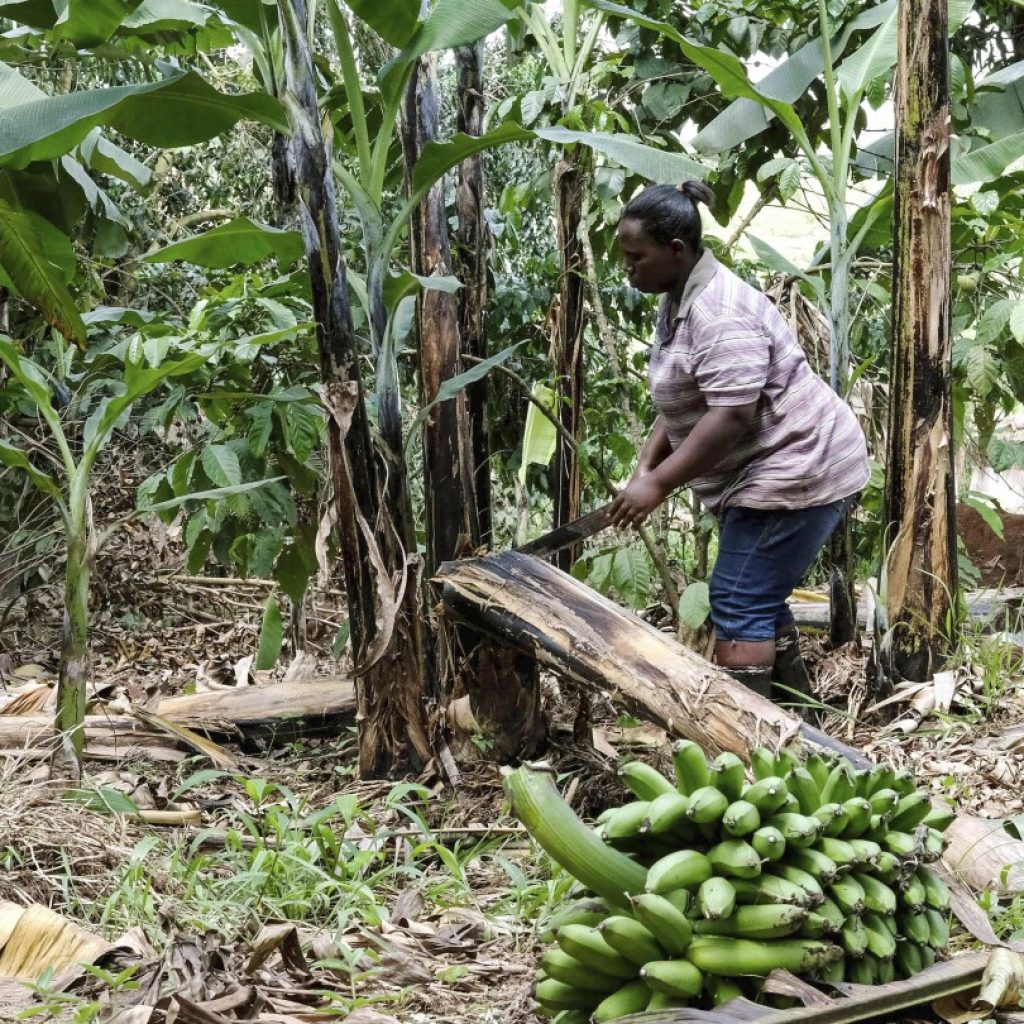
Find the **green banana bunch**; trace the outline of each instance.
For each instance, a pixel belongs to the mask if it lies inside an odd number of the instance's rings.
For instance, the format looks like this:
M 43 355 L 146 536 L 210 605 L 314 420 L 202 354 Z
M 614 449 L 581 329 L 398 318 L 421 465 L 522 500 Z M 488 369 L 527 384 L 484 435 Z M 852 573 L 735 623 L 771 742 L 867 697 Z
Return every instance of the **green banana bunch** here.
M 932 964 L 949 942 L 949 890 L 930 862 L 940 857 L 953 812 L 916 788 L 910 773 L 882 765 L 870 771 L 855 770 L 844 760 L 821 754 L 802 759 L 792 751 L 752 750 L 750 775 L 733 753 L 709 761 L 697 744 L 680 740 L 672 750 L 674 782 L 644 762 L 628 762 L 620 774 L 633 799 L 602 814 L 596 832 L 578 820 L 549 784 L 529 782 L 529 769 L 518 769 L 507 782 L 515 810 L 544 849 L 593 893 L 567 903 L 545 920 L 539 937 L 550 945 L 541 958 L 534 992 L 537 1004 L 559 1024 L 606 1023 L 630 1014 L 696 1005 L 710 1008 L 741 996 L 757 999 L 760 979 L 778 967 L 822 981 L 876 984 L 912 976 Z

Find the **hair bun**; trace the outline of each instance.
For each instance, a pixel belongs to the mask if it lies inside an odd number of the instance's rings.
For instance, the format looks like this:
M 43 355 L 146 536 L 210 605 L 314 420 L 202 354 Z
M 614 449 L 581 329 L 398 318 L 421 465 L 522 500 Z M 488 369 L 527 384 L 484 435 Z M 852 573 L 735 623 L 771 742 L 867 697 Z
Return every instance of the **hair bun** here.
M 710 207 L 714 204 L 715 198 L 714 194 L 710 188 L 703 182 L 695 180 L 690 180 L 676 186 L 678 191 L 682 193 L 695 203 L 701 202 Z

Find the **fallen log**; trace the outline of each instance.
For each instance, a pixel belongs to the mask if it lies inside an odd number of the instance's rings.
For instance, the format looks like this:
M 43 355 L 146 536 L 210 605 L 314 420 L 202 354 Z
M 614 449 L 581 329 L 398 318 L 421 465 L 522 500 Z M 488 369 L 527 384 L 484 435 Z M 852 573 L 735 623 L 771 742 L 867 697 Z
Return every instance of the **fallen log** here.
M 355 712 L 355 690 L 352 680 L 339 677 L 326 677 L 294 682 L 281 682 L 259 687 L 236 687 L 197 694 L 163 698 L 155 710 L 160 717 L 197 731 L 221 734 L 283 733 L 294 729 L 300 722 L 304 732 L 314 731 L 319 727 L 335 725 L 339 719 L 353 716 Z
M 597 687 L 643 718 L 664 728 L 670 735 L 693 740 L 711 754 L 728 750 L 745 757 L 751 748 L 761 745 L 777 747 L 796 740 L 846 755 L 858 766 L 869 763 L 861 753 L 811 728 L 783 708 L 759 696 L 675 640 L 546 562 L 513 551 L 443 564 L 437 575 L 444 603 L 454 618 L 533 656 L 559 673 Z
M 354 686 L 350 679 L 326 678 L 299 682 L 274 684 L 264 687 L 241 687 L 161 699 L 155 713 L 158 718 L 204 735 L 231 736 L 245 740 L 257 738 L 287 742 L 298 735 L 336 730 L 341 722 L 355 715 Z M 162 760 L 176 760 L 182 757 L 168 731 L 152 727 L 130 715 L 88 715 L 85 721 L 85 757 L 98 760 L 120 760 L 138 752 Z M 52 715 L 31 714 L 27 715 L 0 715 L 0 756 L 47 756 L 56 736 Z

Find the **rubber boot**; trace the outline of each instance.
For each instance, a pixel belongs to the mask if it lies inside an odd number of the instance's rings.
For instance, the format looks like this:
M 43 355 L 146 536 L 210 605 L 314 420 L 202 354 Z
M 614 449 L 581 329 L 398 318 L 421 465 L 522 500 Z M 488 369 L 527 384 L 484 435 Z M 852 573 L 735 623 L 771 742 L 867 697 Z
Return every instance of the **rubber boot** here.
M 787 704 L 799 704 L 805 698 L 808 703 L 814 700 L 809 673 L 800 651 L 798 628 L 794 625 L 776 634 L 776 658 L 772 678 L 774 682 L 782 685 L 776 689 L 776 702 Z M 793 709 L 800 711 L 806 718 L 813 710 L 808 707 Z
M 730 676 L 761 696 L 770 699 L 772 675 L 772 669 L 768 666 L 721 666 Z

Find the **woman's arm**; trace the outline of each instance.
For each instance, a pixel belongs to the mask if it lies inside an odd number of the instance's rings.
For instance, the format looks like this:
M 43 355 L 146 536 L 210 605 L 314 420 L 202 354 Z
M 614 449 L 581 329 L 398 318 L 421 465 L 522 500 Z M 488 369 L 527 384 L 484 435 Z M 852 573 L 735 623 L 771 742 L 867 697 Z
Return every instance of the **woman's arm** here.
M 640 452 L 636 469 L 633 475 L 633 480 L 646 476 L 664 462 L 672 453 L 671 445 L 668 433 L 661 415 L 656 420 L 654 425 Z
M 756 414 L 757 402 L 741 406 L 714 406 L 701 418 L 682 444 L 642 476 L 637 474 L 613 502 L 611 512 L 614 524 L 618 526 L 638 525 L 675 490 L 712 469 L 730 453 L 747 433 Z M 648 445 L 655 438 L 653 430 Z

